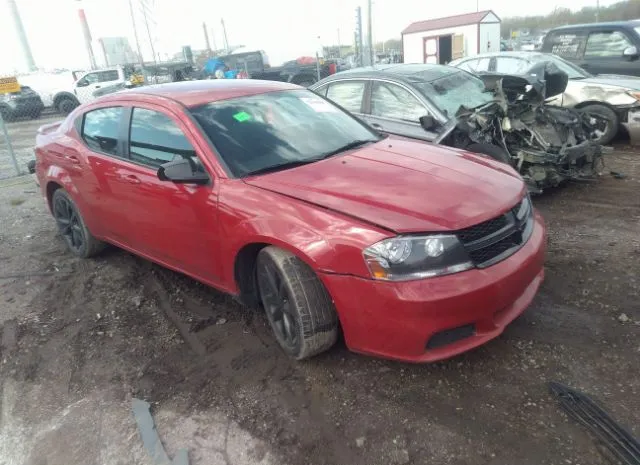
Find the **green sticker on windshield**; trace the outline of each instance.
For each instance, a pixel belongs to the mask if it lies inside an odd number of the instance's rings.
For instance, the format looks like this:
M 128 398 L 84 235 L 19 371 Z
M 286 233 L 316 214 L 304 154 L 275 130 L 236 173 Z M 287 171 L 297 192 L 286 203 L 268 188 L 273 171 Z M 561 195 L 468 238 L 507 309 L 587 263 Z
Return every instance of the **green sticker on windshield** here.
M 248 120 L 251 119 L 251 115 L 244 111 L 242 111 L 233 115 L 234 118 L 239 122 L 243 122 Z

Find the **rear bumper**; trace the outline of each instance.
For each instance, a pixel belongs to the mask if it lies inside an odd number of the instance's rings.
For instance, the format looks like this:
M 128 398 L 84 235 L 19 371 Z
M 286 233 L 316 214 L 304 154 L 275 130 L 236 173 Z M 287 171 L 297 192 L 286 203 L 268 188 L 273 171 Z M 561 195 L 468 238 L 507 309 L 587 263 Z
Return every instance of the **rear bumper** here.
M 9 106 L 12 115 L 17 116 L 29 116 L 41 113 L 44 109 L 44 105 L 41 100 L 36 102 L 18 103 L 14 105 Z
M 485 343 L 502 333 L 505 327 L 528 307 L 542 282 L 544 274 L 545 229 L 541 218 L 537 213 L 534 229 L 528 242 L 516 253 L 502 262 L 485 269 L 477 269 L 443 277 L 396 283 L 369 280 L 353 276 L 326 274 L 320 275 L 335 303 L 348 347 L 353 351 L 411 362 L 430 362 L 454 356 Z

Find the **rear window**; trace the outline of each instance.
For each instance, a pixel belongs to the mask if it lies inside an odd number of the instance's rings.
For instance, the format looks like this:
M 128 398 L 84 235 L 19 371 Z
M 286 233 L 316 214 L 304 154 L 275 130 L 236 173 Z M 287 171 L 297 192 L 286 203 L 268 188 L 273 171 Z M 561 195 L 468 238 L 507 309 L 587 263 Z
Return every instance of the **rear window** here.
M 110 155 L 120 155 L 118 148 L 118 137 L 120 122 L 123 110 L 123 107 L 111 107 L 94 110 L 89 112 L 84 115 L 84 119 L 82 131 L 82 138 L 90 149 L 96 152 L 104 153 Z
M 549 52 L 568 59 L 578 59 L 582 57 L 585 47 L 587 34 L 584 32 L 567 32 L 560 31 L 549 33 L 545 39 L 544 51 Z

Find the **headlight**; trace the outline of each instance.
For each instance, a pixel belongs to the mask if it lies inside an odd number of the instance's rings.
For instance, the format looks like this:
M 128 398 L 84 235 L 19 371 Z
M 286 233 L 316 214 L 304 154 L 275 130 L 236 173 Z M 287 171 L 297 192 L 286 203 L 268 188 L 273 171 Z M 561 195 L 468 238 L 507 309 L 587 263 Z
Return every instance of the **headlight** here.
M 366 248 L 363 253 L 367 265 L 373 278 L 378 280 L 399 281 L 425 278 L 455 273 L 467 270 L 474 267 L 461 243 L 455 235 L 426 235 L 424 236 L 411 236 L 386 239 Z
M 636 99 L 640 101 L 640 92 L 636 91 L 628 91 L 627 94 Z

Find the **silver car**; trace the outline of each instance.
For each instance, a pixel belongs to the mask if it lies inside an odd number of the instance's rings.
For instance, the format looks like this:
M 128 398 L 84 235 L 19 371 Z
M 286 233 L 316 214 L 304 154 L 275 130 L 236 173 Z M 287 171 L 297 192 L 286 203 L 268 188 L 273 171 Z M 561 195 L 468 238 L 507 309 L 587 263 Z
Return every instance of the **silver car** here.
M 640 78 L 620 75 L 603 75 L 593 76 L 581 68 L 555 55 L 535 52 L 503 52 L 483 54 L 452 61 L 449 65 L 477 74 L 492 73 L 515 75 L 527 75 L 532 67 L 543 62 L 551 62 L 568 75 L 569 79 L 565 92 L 550 99 L 548 103 L 578 109 L 604 117 L 610 122 L 600 135 L 597 141 L 602 144 L 607 144 L 615 137 L 621 124 L 627 128 L 632 142 L 640 142 Z

